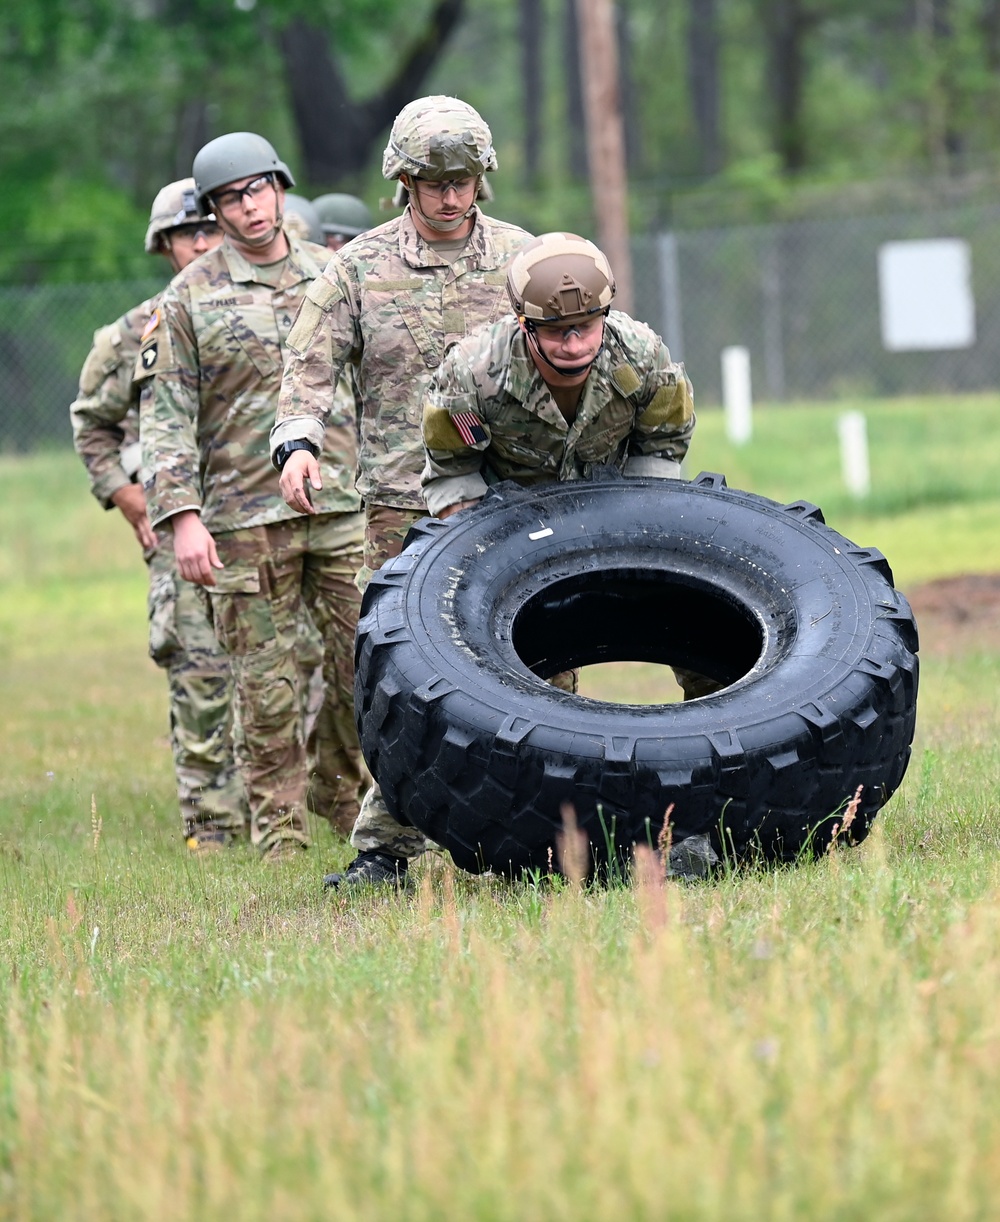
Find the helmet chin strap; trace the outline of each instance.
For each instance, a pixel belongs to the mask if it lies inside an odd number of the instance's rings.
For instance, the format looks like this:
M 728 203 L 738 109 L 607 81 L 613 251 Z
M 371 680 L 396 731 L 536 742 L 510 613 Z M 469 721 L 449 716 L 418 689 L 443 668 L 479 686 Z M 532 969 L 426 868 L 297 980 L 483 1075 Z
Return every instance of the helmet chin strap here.
M 425 214 L 418 203 L 418 196 L 409 175 L 405 175 L 409 181 L 403 183 L 408 193 L 408 199 L 409 205 L 424 224 L 438 232 L 445 234 L 458 229 L 472 216 L 475 210 L 475 202 L 478 197 L 482 176 L 477 176 L 477 188 L 473 198 L 473 203 L 467 211 L 456 219 L 449 221 L 444 221 L 432 219 Z
M 249 238 L 243 235 L 226 221 L 222 220 L 221 209 L 217 217 L 217 222 L 224 233 L 233 238 L 238 242 L 252 249 L 264 248 L 274 241 L 281 229 L 284 217 L 280 208 L 276 213 L 274 225 L 265 234 L 255 238 Z

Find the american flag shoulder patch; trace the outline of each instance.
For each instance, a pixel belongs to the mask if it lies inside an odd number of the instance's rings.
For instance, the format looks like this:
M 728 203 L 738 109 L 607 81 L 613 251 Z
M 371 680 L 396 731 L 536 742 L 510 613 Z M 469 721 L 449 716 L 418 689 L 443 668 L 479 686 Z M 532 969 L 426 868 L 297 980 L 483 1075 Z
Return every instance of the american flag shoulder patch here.
M 469 446 L 485 443 L 489 438 L 483 422 L 477 414 L 471 411 L 464 411 L 451 415 L 451 420 L 465 444 Z

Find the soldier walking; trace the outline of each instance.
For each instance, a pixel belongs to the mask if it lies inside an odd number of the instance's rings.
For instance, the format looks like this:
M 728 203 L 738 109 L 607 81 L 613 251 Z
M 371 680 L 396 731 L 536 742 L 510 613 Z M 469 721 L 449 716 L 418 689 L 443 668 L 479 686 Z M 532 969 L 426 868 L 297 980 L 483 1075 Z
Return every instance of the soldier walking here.
M 89 474 L 92 494 L 105 509 L 117 507 L 133 529 L 149 568 L 149 653 L 154 662 L 168 673 L 170 738 L 183 831 L 189 849 L 196 850 L 222 842 L 243 826 L 247 814 L 242 782 L 233 759 L 230 668 L 227 657 L 218 644 L 195 588 L 178 578 L 169 532 L 151 528 L 139 475 L 139 384 L 133 380 L 142 333 L 158 304 L 159 295 L 135 307 L 113 323 L 98 330 L 81 373 L 78 397 L 70 407 L 74 444 Z M 163 255 L 175 274 L 223 240 L 213 216 L 202 217 L 195 208 L 193 178 L 165 185 L 153 201 L 145 241 L 146 252 Z
M 170 528 L 180 575 L 208 589 L 216 633 L 230 658 L 235 683 L 236 751 L 249 799 L 251 840 L 272 860 L 308 843 L 307 801 L 345 835 L 352 829 L 366 780 L 353 719 L 353 641 L 360 600 L 353 578 L 361 559 L 363 520 L 354 483 L 357 449 L 354 399 L 346 383 L 330 387 L 336 417 L 347 422 L 327 438 L 322 490 L 317 489 L 309 518 L 292 512 L 281 498 L 266 439 L 275 412 L 285 347 L 300 302 L 328 259 L 326 248 L 289 237 L 282 226 L 284 193 L 295 181 L 269 142 L 257 134 L 240 132 L 216 138 L 199 151 L 193 164 L 197 205 L 204 215 L 213 210 L 226 237 L 221 246 L 175 279 L 163 297 L 142 345 L 141 362 L 154 376 L 153 392 L 142 403 L 141 433 L 152 522 Z M 324 641 L 325 697 L 313 736 L 311 765 L 307 762 L 296 646 L 303 599 Z
M 427 377 L 441 365 L 447 346 L 506 312 L 504 269 L 510 257 L 530 236 L 521 229 L 485 216 L 475 202 L 490 195 L 485 176 L 498 166 L 489 127 L 475 109 L 454 97 L 431 96 L 407 104 L 394 121 L 383 159 L 383 175 L 398 182 L 396 202 L 407 206 L 401 216 L 358 237 L 333 256 L 321 277 L 309 288 L 289 340 L 279 408 L 271 439 L 273 461 L 281 472 L 281 492 L 290 507 L 305 515 L 316 512 L 312 501 L 327 485 L 320 467 L 328 422 L 345 424 L 337 414 L 332 391 L 345 365 L 354 364 L 362 406 L 358 489 L 365 501 L 365 553 L 359 584 L 363 588 L 373 571 L 399 552 L 410 524 L 426 514 L 419 481 L 424 459 L 420 430 L 420 404 Z M 350 842 L 360 851 L 344 875 L 329 875 L 327 885 L 366 883 L 401 885 L 409 859 L 428 847 L 422 834 L 393 820 L 376 786 L 367 794 Z

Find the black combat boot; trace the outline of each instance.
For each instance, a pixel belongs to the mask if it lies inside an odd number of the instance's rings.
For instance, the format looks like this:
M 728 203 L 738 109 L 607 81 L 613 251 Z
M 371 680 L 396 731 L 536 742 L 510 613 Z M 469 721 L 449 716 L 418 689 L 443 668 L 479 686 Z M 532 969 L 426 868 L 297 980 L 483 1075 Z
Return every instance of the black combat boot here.
M 342 887 L 368 886 L 373 887 L 390 886 L 396 889 L 401 889 L 405 886 L 408 866 L 408 859 L 397 857 L 382 850 L 368 850 L 360 852 L 344 873 L 330 873 L 323 878 L 323 889 L 338 889 Z

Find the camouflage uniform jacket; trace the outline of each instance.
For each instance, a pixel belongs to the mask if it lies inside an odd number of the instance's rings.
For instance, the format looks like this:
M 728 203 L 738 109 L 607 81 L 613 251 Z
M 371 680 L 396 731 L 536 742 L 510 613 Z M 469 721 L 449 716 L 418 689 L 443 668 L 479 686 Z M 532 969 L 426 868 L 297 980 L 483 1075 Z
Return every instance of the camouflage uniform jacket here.
M 330 256 L 327 248 L 289 237 L 290 254 L 278 264 L 261 269 L 244 258 L 228 239 L 180 272 L 165 291 L 144 332 L 136 377 L 154 375 L 152 392 L 141 397 L 141 436 L 150 518 L 154 526 L 183 510 L 199 510 L 206 528 L 218 533 L 299 517 L 282 499 L 268 449 L 268 433 L 276 409 L 285 345 L 303 296 Z M 322 491 L 313 494 L 318 512 L 357 512 L 361 504 L 353 486 L 357 462 L 357 433 L 353 395 L 342 381 L 336 397 L 344 423 L 327 438 Z
M 530 235 L 519 228 L 476 213 L 475 224 L 463 254 L 451 265 L 418 234 L 407 209 L 401 216 L 355 239 L 334 255 L 322 276 L 310 287 L 289 341 L 276 425 L 271 435 L 272 450 L 282 442 L 302 438 L 322 446 L 323 424 L 331 414 L 331 383 L 348 362 L 355 364 L 362 403 L 360 469 L 358 489 L 366 501 L 409 509 L 424 510 L 419 477 L 424 462 L 420 434 L 420 409 L 423 387 L 430 372 L 440 365 L 448 345 L 507 312 L 504 265 Z
M 604 345 L 587 378 L 573 423 L 567 423 L 531 358 L 516 318 L 512 314 L 454 346 L 429 384 L 424 398 L 423 427 L 426 461 L 422 479 L 427 507 L 433 514 L 456 502 L 481 498 L 488 485 L 509 478 L 525 485 L 588 477 L 596 464 L 611 464 L 628 475 L 677 477 L 695 425 L 692 389 L 682 365 L 672 361 L 664 343 L 648 326 L 614 311 L 606 322 Z
M 74 445 L 89 474 L 92 493 L 105 508 L 113 508 L 112 496 L 137 475 L 140 467 L 139 438 L 138 389 L 132 380 L 142 332 L 159 299 L 158 295 L 133 308 L 115 322 L 95 332 L 92 347 L 81 372 L 78 396 L 70 408 Z

